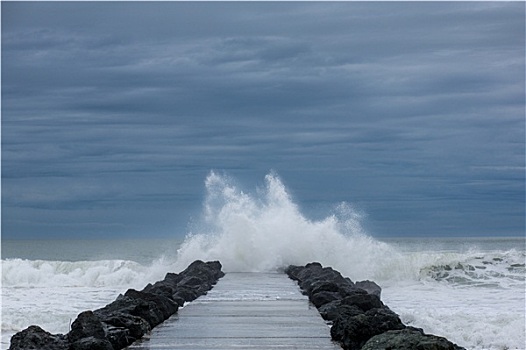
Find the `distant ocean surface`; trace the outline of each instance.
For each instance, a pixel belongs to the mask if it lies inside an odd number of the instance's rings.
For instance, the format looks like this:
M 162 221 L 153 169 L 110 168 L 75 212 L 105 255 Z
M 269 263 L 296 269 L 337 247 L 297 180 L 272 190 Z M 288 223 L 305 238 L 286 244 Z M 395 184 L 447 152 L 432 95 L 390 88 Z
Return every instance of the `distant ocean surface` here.
M 444 336 L 467 349 L 525 349 L 525 237 L 445 238 L 395 238 L 375 239 L 363 232 L 359 217 L 348 204 L 342 203 L 333 214 L 322 220 L 314 221 L 304 217 L 279 180 L 269 174 L 266 189 L 254 195 L 244 193 L 222 177 L 211 174 L 207 180 L 208 195 L 206 199 L 202 225 L 193 229 L 184 240 L 167 239 L 49 240 L 2 240 L 2 330 L 1 349 L 8 349 L 11 335 L 35 323 L 51 333 L 67 333 L 71 323 L 81 311 L 103 307 L 129 288 L 141 289 L 147 284 L 162 279 L 167 272 L 179 272 L 194 260 L 221 260 L 225 272 L 258 271 L 272 271 L 291 264 L 304 264 L 315 260 L 334 268 L 355 281 L 367 279 L 376 281 L 383 289 L 381 299 L 409 325 L 422 328 L 428 333 Z

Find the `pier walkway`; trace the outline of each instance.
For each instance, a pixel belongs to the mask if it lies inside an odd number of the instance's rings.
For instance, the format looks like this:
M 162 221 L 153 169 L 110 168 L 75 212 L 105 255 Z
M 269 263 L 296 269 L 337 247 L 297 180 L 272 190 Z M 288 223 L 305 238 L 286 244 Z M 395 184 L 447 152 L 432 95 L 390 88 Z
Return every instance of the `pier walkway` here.
M 126 348 L 131 350 L 160 349 L 319 349 L 342 349 L 331 341 L 329 326 L 323 320 L 314 306 L 310 305 L 306 296 L 302 295 L 296 283 L 283 274 L 275 273 L 227 273 L 208 294 L 188 304 L 166 321 L 154 329 L 148 336 Z

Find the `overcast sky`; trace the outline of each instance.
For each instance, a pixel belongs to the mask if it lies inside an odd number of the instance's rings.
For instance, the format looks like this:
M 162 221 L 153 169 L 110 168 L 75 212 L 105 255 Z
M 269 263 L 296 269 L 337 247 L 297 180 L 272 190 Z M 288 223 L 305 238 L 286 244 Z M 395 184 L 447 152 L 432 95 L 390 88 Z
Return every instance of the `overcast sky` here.
M 365 225 L 373 236 L 404 235 L 524 235 L 525 187 L 525 2 L 358 2 L 227 2 L 2 2 L 2 238 L 61 237 L 182 236 L 190 219 L 198 215 L 205 195 L 204 180 L 211 170 L 223 171 L 237 179 L 250 192 L 271 169 L 277 173 L 307 216 L 314 218 L 324 215 L 337 203 L 347 201 L 367 214 Z

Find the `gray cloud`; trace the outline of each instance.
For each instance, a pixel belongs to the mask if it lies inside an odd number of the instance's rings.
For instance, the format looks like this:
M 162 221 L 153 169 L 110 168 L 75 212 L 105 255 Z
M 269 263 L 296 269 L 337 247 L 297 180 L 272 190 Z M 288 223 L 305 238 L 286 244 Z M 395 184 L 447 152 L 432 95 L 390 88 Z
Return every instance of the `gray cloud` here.
M 373 234 L 515 234 L 524 232 L 524 3 L 352 3 L 50 2 L 2 2 L 2 225 L 4 238 L 45 234 L 177 234 L 198 210 L 203 196 L 203 180 L 210 169 L 224 169 L 250 184 L 273 168 L 281 175 L 299 202 L 314 216 L 316 208 L 345 200 L 354 202 L 368 212 Z

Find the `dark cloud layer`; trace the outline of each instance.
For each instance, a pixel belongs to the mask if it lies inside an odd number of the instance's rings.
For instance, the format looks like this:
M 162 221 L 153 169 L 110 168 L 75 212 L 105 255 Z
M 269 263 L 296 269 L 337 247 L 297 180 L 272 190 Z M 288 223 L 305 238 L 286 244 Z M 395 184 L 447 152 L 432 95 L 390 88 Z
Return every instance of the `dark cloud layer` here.
M 211 169 L 225 170 L 249 187 L 261 182 L 264 175 L 272 169 L 280 175 L 300 205 L 312 218 L 338 202 L 349 201 L 368 213 L 367 225 L 374 235 L 524 235 L 525 109 L 525 5 L 521 2 L 327 2 L 2 2 L 2 232 L 3 238 L 65 236 L 161 236 L 182 234 L 189 219 L 198 214 L 204 194 L 203 180 Z

